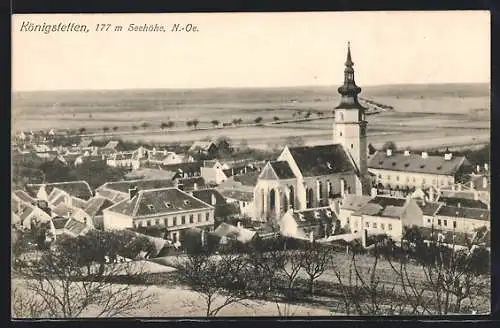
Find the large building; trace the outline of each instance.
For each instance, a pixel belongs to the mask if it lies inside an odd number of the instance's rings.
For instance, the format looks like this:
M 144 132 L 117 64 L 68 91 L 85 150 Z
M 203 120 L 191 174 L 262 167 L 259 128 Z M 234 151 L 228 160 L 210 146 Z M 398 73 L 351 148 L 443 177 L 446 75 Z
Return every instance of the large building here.
M 358 95 L 362 90 L 355 84 L 353 64 L 351 56 L 350 46 L 348 46 L 344 75 L 344 84 L 337 89 L 341 97 L 340 103 L 335 109 L 335 117 L 333 131 L 333 144 L 310 147 L 286 147 L 275 161 L 268 162 L 260 174 L 254 192 L 255 218 L 263 221 L 273 218 L 280 218 L 290 208 L 294 210 L 301 210 L 329 205 L 331 199 L 340 197 L 347 193 L 362 194 L 369 193 L 370 184 L 368 180 L 366 132 L 365 108 L 358 102 Z
M 403 152 L 395 152 L 388 148 L 385 152 L 378 152 L 374 154 L 369 163 L 369 170 L 374 178 L 374 185 L 378 190 L 379 193 L 395 190 L 411 192 L 418 188 L 426 191 L 430 188 L 439 189 L 451 186 L 470 173 L 472 166 L 468 160 L 463 156 L 455 156 L 451 153 L 447 153 L 443 156 L 436 155 L 432 156 L 425 152 L 415 154 L 407 150 Z
M 159 188 L 161 189 L 139 190 L 135 189 L 130 191 L 130 197 L 108 208 L 103 211 L 103 221 L 104 229 L 118 229 L 156 227 L 166 230 L 166 237 L 175 242 L 183 241 L 183 233 L 190 228 L 200 228 L 208 230 L 213 229 L 214 221 L 214 206 L 208 204 L 177 188 Z

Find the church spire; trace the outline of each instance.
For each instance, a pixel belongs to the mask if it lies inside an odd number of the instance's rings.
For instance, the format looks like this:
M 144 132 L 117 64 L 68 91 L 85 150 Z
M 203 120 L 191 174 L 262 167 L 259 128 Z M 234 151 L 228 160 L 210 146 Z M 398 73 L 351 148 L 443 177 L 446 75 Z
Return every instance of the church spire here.
M 341 103 L 335 108 L 352 109 L 356 109 L 365 110 L 365 108 L 359 104 L 357 96 L 362 90 L 356 85 L 354 77 L 354 64 L 352 60 L 350 45 L 350 42 L 348 42 L 347 49 L 347 56 L 345 64 L 344 75 L 344 84 L 337 89 L 341 96 Z

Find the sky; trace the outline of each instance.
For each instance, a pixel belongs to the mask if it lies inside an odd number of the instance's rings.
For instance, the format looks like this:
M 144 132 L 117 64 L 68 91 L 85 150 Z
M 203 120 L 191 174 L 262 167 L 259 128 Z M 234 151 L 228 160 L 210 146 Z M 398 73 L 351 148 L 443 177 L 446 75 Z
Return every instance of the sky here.
M 428 83 L 470 83 L 490 81 L 490 14 L 486 11 L 443 11 L 439 12 L 327 12 L 277 13 L 143 14 L 54 14 L 14 15 L 12 19 L 12 91 L 163 88 L 260 87 L 278 87 L 312 85 L 337 85 L 342 82 L 347 42 L 350 40 L 357 84 L 361 86 L 387 84 Z M 21 25 L 31 22 L 37 24 L 79 23 L 88 25 L 90 32 L 57 32 L 49 33 L 20 31 Z M 130 32 L 126 30 L 130 23 L 167 25 L 168 32 Z M 169 32 L 172 24 L 192 24 L 198 27 L 199 32 Z M 95 24 L 123 25 L 123 32 L 95 32 Z

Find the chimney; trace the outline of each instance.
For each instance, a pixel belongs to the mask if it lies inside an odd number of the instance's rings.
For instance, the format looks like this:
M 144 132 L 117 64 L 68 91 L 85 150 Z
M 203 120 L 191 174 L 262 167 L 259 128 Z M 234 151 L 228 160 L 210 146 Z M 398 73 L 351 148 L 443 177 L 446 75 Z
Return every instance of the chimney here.
M 488 186 L 488 180 L 486 176 L 485 177 L 484 175 L 482 184 L 483 188 L 487 188 Z
M 480 170 L 480 165 L 478 165 L 480 164 L 476 165 L 476 172 L 479 173 L 480 173 L 481 169 Z
M 194 183 L 193 188 L 195 190 L 199 189 L 198 188 L 198 187 L 197 183 Z
M 136 196 L 136 195 L 138 192 L 138 190 L 136 186 L 131 187 L 133 188 L 129 188 L 129 199 L 131 199 Z
M 475 201 L 479 200 L 479 193 L 476 191 L 474 191 L 474 199 Z
M 488 163 L 484 163 L 484 171 L 488 171 Z
M 201 236 L 200 234 L 201 241 L 201 245 L 204 246 L 205 246 L 205 230 L 201 230 Z
M 242 229 L 241 223 L 239 220 L 237 223 L 237 227 L 238 229 Z
M 444 159 L 448 161 L 452 159 L 452 153 L 445 153 L 444 155 Z
M 458 202 L 457 207 L 460 208 L 461 208 L 461 204 L 462 203 Z
M 426 152 L 422 152 L 421 157 L 422 155 L 423 160 L 424 159 L 428 158 L 428 153 Z
M 410 156 L 410 151 L 409 150 L 405 150 L 404 152 L 404 156 Z
M 375 188 L 371 188 L 371 197 L 376 197 L 377 195 L 377 189 Z
M 388 148 L 386 151 L 386 155 L 389 157 L 392 156 L 392 149 Z
M 432 202 L 434 201 L 434 190 L 431 186 L 431 188 L 429 188 L 429 201 Z

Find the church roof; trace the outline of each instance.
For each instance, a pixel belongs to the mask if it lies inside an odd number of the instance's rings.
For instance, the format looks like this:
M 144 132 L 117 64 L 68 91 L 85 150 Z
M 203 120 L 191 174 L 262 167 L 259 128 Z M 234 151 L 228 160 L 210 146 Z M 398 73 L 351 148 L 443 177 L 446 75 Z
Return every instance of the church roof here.
M 270 162 L 270 164 L 279 179 L 290 179 L 295 178 L 295 176 L 290 167 L 287 161 L 274 161 L 274 162 Z
M 400 171 L 442 175 L 453 175 L 465 164 L 469 163 L 464 156 L 453 157 L 449 160 L 445 160 L 444 156 L 432 156 L 430 154 L 427 158 L 423 158 L 420 154 L 413 154 L 393 153 L 389 156 L 384 152 L 376 152 L 373 156 L 368 165 L 369 168 L 376 169 L 381 169 L 393 171 Z
M 354 172 L 354 168 L 348 156 L 340 144 L 335 144 L 333 145 L 323 145 L 311 147 L 300 147 L 288 148 L 291 154 L 304 177 L 320 176 L 346 172 Z

